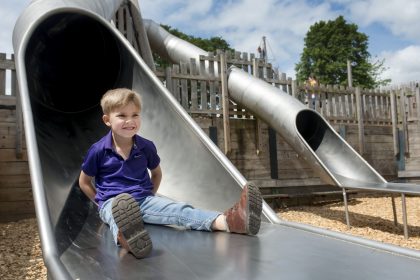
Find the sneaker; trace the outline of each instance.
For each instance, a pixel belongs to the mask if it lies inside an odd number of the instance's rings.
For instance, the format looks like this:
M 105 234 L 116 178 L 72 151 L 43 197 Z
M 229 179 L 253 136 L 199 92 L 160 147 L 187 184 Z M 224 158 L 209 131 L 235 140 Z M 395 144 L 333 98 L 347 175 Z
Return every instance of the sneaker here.
M 137 258 L 143 258 L 149 254 L 152 249 L 152 242 L 148 233 L 145 229 L 143 221 L 140 212 L 140 208 L 137 201 L 129 194 L 124 193 L 115 197 L 112 203 L 112 214 L 115 222 L 119 229 L 118 240 L 122 247 L 133 254 Z
M 251 183 L 248 183 L 243 189 L 241 195 L 240 200 L 231 208 L 225 211 L 226 221 L 230 232 L 238 233 L 242 234 L 255 235 L 259 232 L 261 220 L 262 204 L 262 197 L 258 187 Z

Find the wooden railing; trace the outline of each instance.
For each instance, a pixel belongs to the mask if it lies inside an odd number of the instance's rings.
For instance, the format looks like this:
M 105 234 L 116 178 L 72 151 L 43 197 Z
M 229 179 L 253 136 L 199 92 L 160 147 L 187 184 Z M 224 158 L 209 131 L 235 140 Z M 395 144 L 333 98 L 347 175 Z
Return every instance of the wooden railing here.
M 307 106 L 317 111 L 328 120 L 335 123 L 352 123 L 357 124 L 360 120 L 366 125 L 392 125 L 392 111 L 397 109 L 392 107 L 391 96 L 391 91 L 378 91 L 322 85 L 313 87 L 302 84 L 298 84 L 285 74 L 274 70 L 270 64 L 256 58 L 254 54 L 240 53 L 225 53 L 219 52 L 215 55 L 201 56 L 199 61 L 192 60 L 188 63 L 181 63 L 156 72 L 182 106 L 191 114 L 213 114 L 220 115 L 223 109 L 222 98 L 222 89 L 221 70 L 234 65 L 253 75 L 262 79 L 298 99 Z M 245 109 L 231 100 L 229 104 L 230 118 L 253 118 Z M 226 66 L 221 65 L 220 58 L 224 54 L 226 58 Z
M 373 126 L 392 127 L 394 142 L 394 152 L 396 156 L 400 153 L 401 146 L 400 141 L 408 142 L 407 131 L 407 118 L 420 116 L 417 106 L 418 102 L 413 100 L 411 96 L 417 96 L 407 89 L 389 90 L 369 90 L 326 85 L 311 86 L 304 84 L 299 84 L 286 75 L 275 70 L 272 65 L 256 58 L 254 54 L 221 52 L 211 53 L 206 56 L 201 56 L 198 61 L 192 59 L 187 63 L 183 63 L 155 71 L 156 74 L 162 81 L 187 112 L 193 115 L 201 114 L 225 118 L 223 104 L 227 105 L 228 119 L 243 119 L 256 120 L 254 116 L 244 108 L 237 104 L 233 100 L 223 103 L 223 96 L 228 96 L 227 89 L 223 91 L 224 85 L 228 82 L 222 74 L 229 66 L 234 65 L 242 69 L 249 74 L 264 80 L 273 86 L 279 88 L 284 92 L 296 98 L 308 107 L 317 111 L 332 124 L 355 125 L 358 129 L 358 152 L 363 155 L 365 151 L 364 146 L 365 126 Z M 228 120 L 223 123 L 228 126 Z M 404 149 L 408 149 L 407 142 Z M 403 138 L 399 135 L 403 132 Z M 225 132 L 227 138 L 229 133 Z
M 298 98 L 309 107 L 314 109 L 331 122 L 340 123 L 358 123 L 358 111 L 361 115 L 361 120 L 370 125 L 392 125 L 392 120 L 391 91 L 385 91 L 359 90 L 361 89 L 333 86 L 316 86 L 298 85 Z
M 236 66 L 253 75 L 262 76 L 274 86 L 279 87 L 287 92 L 291 93 L 292 79 L 286 77 L 285 73 L 280 74 L 272 69 L 271 64 L 264 63 L 252 53 L 249 57 L 247 53 L 228 53 L 219 52 L 215 55 L 211 53 L 207 56 L 201 56 L 199 60 L 191 59 L 189 63 L 181 63 L 165 69 L 158 69 L 155 73 L 164 82 L 166 86 L 189 114 L 204 114 L 219 115 L 223 114 L 223 78 L 221 73 L 232 65 Z M 229 118 L 254 119 L 254 117 L 244 108 L 230 99 L 229 106 Z M 226 62 L 221 64 L 222 55 Z M 257 74 L 254 73 L 253 69 L 258 69 Z

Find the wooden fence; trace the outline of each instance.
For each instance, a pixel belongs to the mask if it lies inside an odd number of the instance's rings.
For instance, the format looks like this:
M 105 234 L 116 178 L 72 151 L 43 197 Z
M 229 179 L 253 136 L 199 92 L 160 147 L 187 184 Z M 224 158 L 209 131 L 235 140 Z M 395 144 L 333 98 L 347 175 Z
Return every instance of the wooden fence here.
M 222 95 L 222 77 L 221 72 L 232 65 L 239 67 L 250 74 L 260 78 L 298 99 L 309 107 L 314 109 L 329 120 L 334 122 L 355 123 L 361 120 L 367 124 L 380 125 L 392 125 L 392 119 L 391 91 L 378 91 L 323 85 L 313 87 L 302 84 L 298 84 L 285 74 L 274 70 L 270 64 L 256 58 L 254 54 L 240 53 L 219 52 L 215 55 L 210 53 L 209 56 L 201 56 L 199 61 L 192 60 L 188 63 L 183 63 L 155 72 L 165 82 L 167 87 L 184 108 L 190 113 L 213 114 L 221 114 L 223 110 Z M 239 111 L 239 106 L 232 101 L 230 102 L 232 118 L 239 112 L 246 112 L 242 107 Z M 224 66 L 220 61 L 224 55 L 228 65 Z M 362 112 L 362 119 L 358 118 L 357 113 Z M 245 118 L 250 116 L 244 113 L 240 118 Z
M 364 131 L 366 126 L 392 126 L 395 141 L 394 150 L 398 155 L 398 127 L 404 127 L 403 116 L 400 111 L 406 109 L 397 107 L 397 101 L 403 93 L 402 91 L 392 91 L 366 90 L 358 88 L 349 88 L 326 85 L 312 86 L 298 83 L 284 73 L 280 73 L 272 68 L 272 65 L 256 58 L 254 54 L 242 53 L 217 52 L 216 54 L 211 53 L 207 56 L 201 56 L 198 62 L 194 58 L 187 63 L 183 63 L 155 71 L 157 75 L 162 80 L 187 112 L 193 115 L 213 115 L 219 117 L 224 117 L 223 109 L 229 112 L 229 119 L 256 119 L 248 111 L 233 101 L 223 102 L 228 96 L 227 90 L 222 90 L 227 79 L 223 74 L 229 66 L 234 65 L 242 69 L 251 75 L 258 77 L 298 99 L 308 107 L 314 109 L 322 115 L 330 122 L 336 124 L 353 124 L 358 126 L 359 142 L 358 147 L 360 153 L 364 154 Z M 230 149 L 226 148 L 224 152 L 228 153 Z M 224 123 L 228 128 L 228 120 Z M 227 138 L 229 133 L 225 132 Z
M 420 177 L 420 89 L 418 84 L 412 84 L 408 86 L 402 87 L 400 91 L 400 97 L 398 106 L 399 112 L 400 126 L 398 144 L 400 152 L 399 156 L 400 158 L 400 164 L 398 176 L 402 178 L 412 178 L 418 180 Z
M 230 152 L 229 158 L 248 179 L 267 180 L 276 179 L 270 186 L 277 187 L 281 186 L 314 185 L 322 183 L 283 140 L 249 112 L 228 98 L 225 71 L 230 65 L 234 65 L 297 98 L 305 105 L 316 110 L 328 120 L 352 146 L 356 148 L 382 174 L 394 176 L 397 171 L 393 169 L 395 156 L 399 157 L 401 176 L 417 176 L 420 164 L 420 144 L 419 105 L 420 95 L 418 87 L 406 88 L 387 91 L 367 91 L 356 88 L 347 88 L 321 85 L 313 87 L 298 84 L 284 74 L 274 70 L 270 64 L 266 64 L 252 54 L 242 53 L 219 53 L 200 57 L 199 61 L 192 60 L 188 63 L 183 63 L 155 72 L 180 103 L 218 144 L 221 149 Z M 23 123 L 13 58 L 8 59 L 5 54 L 0 54 L 0 214 L 3 220 L 33 215 L 34 212 L 25 144 L 23 136 Z M 224 132 L 217 135 L 217 129 Z
M 30 180 L 25 143 L 23 135 L 23 125 L 21 109 L 13 56 L 9 60 L 4 53 L 0 53 L 0 220 L 5 221 L 14 220 L 34 215 L 34 210 L 31 185 Z

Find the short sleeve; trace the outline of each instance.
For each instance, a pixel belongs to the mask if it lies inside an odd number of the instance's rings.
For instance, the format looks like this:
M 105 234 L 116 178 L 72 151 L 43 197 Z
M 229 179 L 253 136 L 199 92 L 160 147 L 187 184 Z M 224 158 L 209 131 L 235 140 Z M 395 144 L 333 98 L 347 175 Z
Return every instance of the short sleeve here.
M 148 142 L 146 148 L 147 146 L 146 153 L 148 162 L 147 165 L 148 169 L 152 170 L 156 168 L 160 163 L 160 158 L 158 155 L 156 147 L 152 141 Z
M 98 152 L 94 144 L 88 151 L 85 157 L 81 167 L 82 171 L 88 175 L 88 176 L 95 177 L 97 173 L 98 169 Z

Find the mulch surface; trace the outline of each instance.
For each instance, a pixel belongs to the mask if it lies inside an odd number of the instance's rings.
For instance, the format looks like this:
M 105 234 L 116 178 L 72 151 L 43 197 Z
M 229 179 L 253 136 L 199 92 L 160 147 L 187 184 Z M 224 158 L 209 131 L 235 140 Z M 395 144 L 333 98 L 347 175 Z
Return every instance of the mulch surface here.
M 42 279 L 47 279 L 47 271 L 44 265 L 41 249 L 36 219 L 32 218 L 33 219 L 26 219 L 16 222 L 4 223 L 0 223 L 0 279 L 4 280 L 31 279 L 37 280 Z
M 394 224 L 394 217 L 392 207 L 391 197 L 387 197 L 375 195 L 363 195 L 359 196 L 354 196 L 348 203 L 349 210 L 350 230 L 347 226 L 345 216 L 344 203 L 340 202 L 320 205 L 291 207 L 278 209 L 278 216 L 285 220 L 307 224 L 361 237 L 395 245 L 412 249 L 420 250 L 420 197 L 406 197 L 406 203 L 408 227 L 408 239 L 404 239 L 401 197 L 396 195 L 395 201 L 397 216 L 397 225 Z
M 420 250 L 420 197 L 407 197 L 407 203 L 409 239 L 404 239 L 402 223 L 401 201 L 400 197 L 396 197 L 398 225 L 394 226 L 391 198 L 387 197 L 371 195 L 357 197 L 353 197 L 349 202 L 350 219 L 352 228 L 348 229 L 345 218 L 343 202 L 309 206 L 300 206 L 277 209 L 279 215 L 282 219 L 311 225 L 391 244 L 412 249 Z M 0 223 L 0 279 L 4 280 L 29 279 L 47 279 L 47 272 L 43 262 L 36 219 L 32 218 L 9 223 Z

